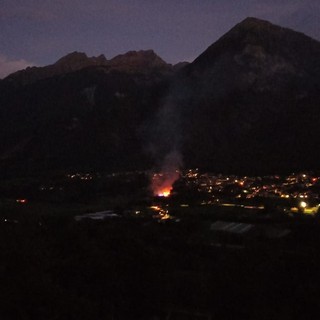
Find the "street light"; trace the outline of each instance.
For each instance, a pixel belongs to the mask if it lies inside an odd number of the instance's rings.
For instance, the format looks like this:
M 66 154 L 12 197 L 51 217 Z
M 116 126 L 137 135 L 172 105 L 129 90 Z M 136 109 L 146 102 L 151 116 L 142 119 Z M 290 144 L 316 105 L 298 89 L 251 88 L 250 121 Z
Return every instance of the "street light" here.
M 307 207 L 307 203 L 305 201 L 301 201 L 299 205 L 302 209 L 303 207 L 303 209 Z

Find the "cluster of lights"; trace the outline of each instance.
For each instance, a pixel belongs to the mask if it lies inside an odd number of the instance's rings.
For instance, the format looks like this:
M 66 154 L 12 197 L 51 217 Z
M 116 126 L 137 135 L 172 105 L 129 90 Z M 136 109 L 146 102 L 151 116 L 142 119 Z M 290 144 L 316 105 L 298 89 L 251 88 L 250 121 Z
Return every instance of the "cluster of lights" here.
M 90 180 L 94 179 L 93 178 L 93 176 L 91 174 L 87 173 L 77 173 L 75 174 L 68 174 L 67 177 L 71 179 Z
M 16 202 L 22 204 L 26 204 L 27 203 L 27 199 L 16 199 Z
M 151 206 L 150 209 L 152 209 L 152 210 L 157 212 L 157 215 L 155 216 L 153 216 L 161 221 L 167 220 L 172 218 L 169 214 L 168 210 L 165 210 L 158 206 Z
M 201 174 L 196 170 L 188 170 L 183 176 L 185 179 L 187 185 L 194 185 L 200 191 L 214 194 L 230 190 L 230 186 L 236 189 L 230 193 L 236 198 L 244 198 L 265 197 L 296 198 L 304 199 L 309 198 L 319 198 L 320 196 L 310 189 L 309 188 L 313 186 L 318 182 L 319 178 L 309 174 L 292 174 L 286 177 L 281 177 L 278 175 L 259 177 L 251 177 L 245 176 L 241 177 L 237 176 L 214 175 L 207 173 Z M 298 190 L 304 189 L 301 191 L 294 191 L 295 187 Z M 242 189 L 237 190 L 237 186 Z

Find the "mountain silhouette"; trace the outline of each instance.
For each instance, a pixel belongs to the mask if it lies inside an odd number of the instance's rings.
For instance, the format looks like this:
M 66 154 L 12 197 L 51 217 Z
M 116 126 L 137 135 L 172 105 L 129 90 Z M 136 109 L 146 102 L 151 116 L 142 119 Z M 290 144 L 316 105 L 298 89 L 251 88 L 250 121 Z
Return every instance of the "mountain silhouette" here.
M 62 58 L 52 65 L 39 68 L 28 68 L 10 75 L 0 82 L 0 102 L 1 136 L 0 158 L 2 171 L 17 174 L 30 174 L 58 169 L 67 170 L 71 168 L 107 170 L 130 170 L 151 168 L 173 148 L 180 152 L 186 167 L 197 167 L 217 172 L 247 173 L 284 172 L 295 170 L 318 169 L 317 148 L 320 135 L 320 43 L 301 33 L 254 18 L 248 18 L 235 26 L 189 64 L 183 63 L 173 67 L 164 61 L 151 50 L 143 51 L 132 51 L 109 60 L 102 56 L 89 58 L 86 54 L 75 52 Z

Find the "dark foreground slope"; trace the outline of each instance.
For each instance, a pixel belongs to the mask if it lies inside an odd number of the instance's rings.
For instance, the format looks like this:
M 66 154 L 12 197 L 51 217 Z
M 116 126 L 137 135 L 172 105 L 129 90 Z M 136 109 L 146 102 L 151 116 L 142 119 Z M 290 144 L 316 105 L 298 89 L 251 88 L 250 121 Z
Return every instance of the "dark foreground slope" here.
M 0 278 L 0 318 L 6 320 L 19 319 L 48 320 L 61 319 L 134 320 L 213 319 L 217 320 L 234 319 L 289 319 L 316 319 L 319 311 L 318 298 L 320 293 L 319 264 L 319 224 L 313 221 L 297 224 L 292 221 L 285 226 L 293 230 L 289 238 L 268 240 L 255 238 L 231 245 L 215 241 L 220 238 L 209 232 L 210 221 L 192 218 L 184 214 L 180 223 L 159 223 L 152 219 L 120 217 L 103 221 L 85 221 L 77 222 L 67 213 L 48 214 L 46 210 L 40 213 L 39 209 L 23 207 L 18 214 L 19 223 L 3 222 L 3 215 L 0 224 L 0 257 L 1 261 Z M 211 220 L 216 212 L 211 208 Z

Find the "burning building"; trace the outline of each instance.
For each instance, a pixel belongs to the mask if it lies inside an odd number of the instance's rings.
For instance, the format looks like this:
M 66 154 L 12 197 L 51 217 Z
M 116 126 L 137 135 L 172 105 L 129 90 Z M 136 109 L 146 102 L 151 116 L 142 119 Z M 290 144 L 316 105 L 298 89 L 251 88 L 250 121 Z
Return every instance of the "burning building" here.
M 180 174 L 178 170 L 172 172 L 156 173 L 152 175 L 152 184 L 151 186 L 153 193 L 154 196 L 163 197 L 168 197 L 170 194 L 172 190 L 172 186 L 175 181 L 180 177 Z
M 179 169 L 181 165 L 181 155 L 176 149 L 167 154 L 162 163 L 160 173 L 154 173 L 152 176 L 151 186 L 152 190 L 154 196 L 165 197 L 169 196 L 174 182 L 179 179 L 180 175 Z

